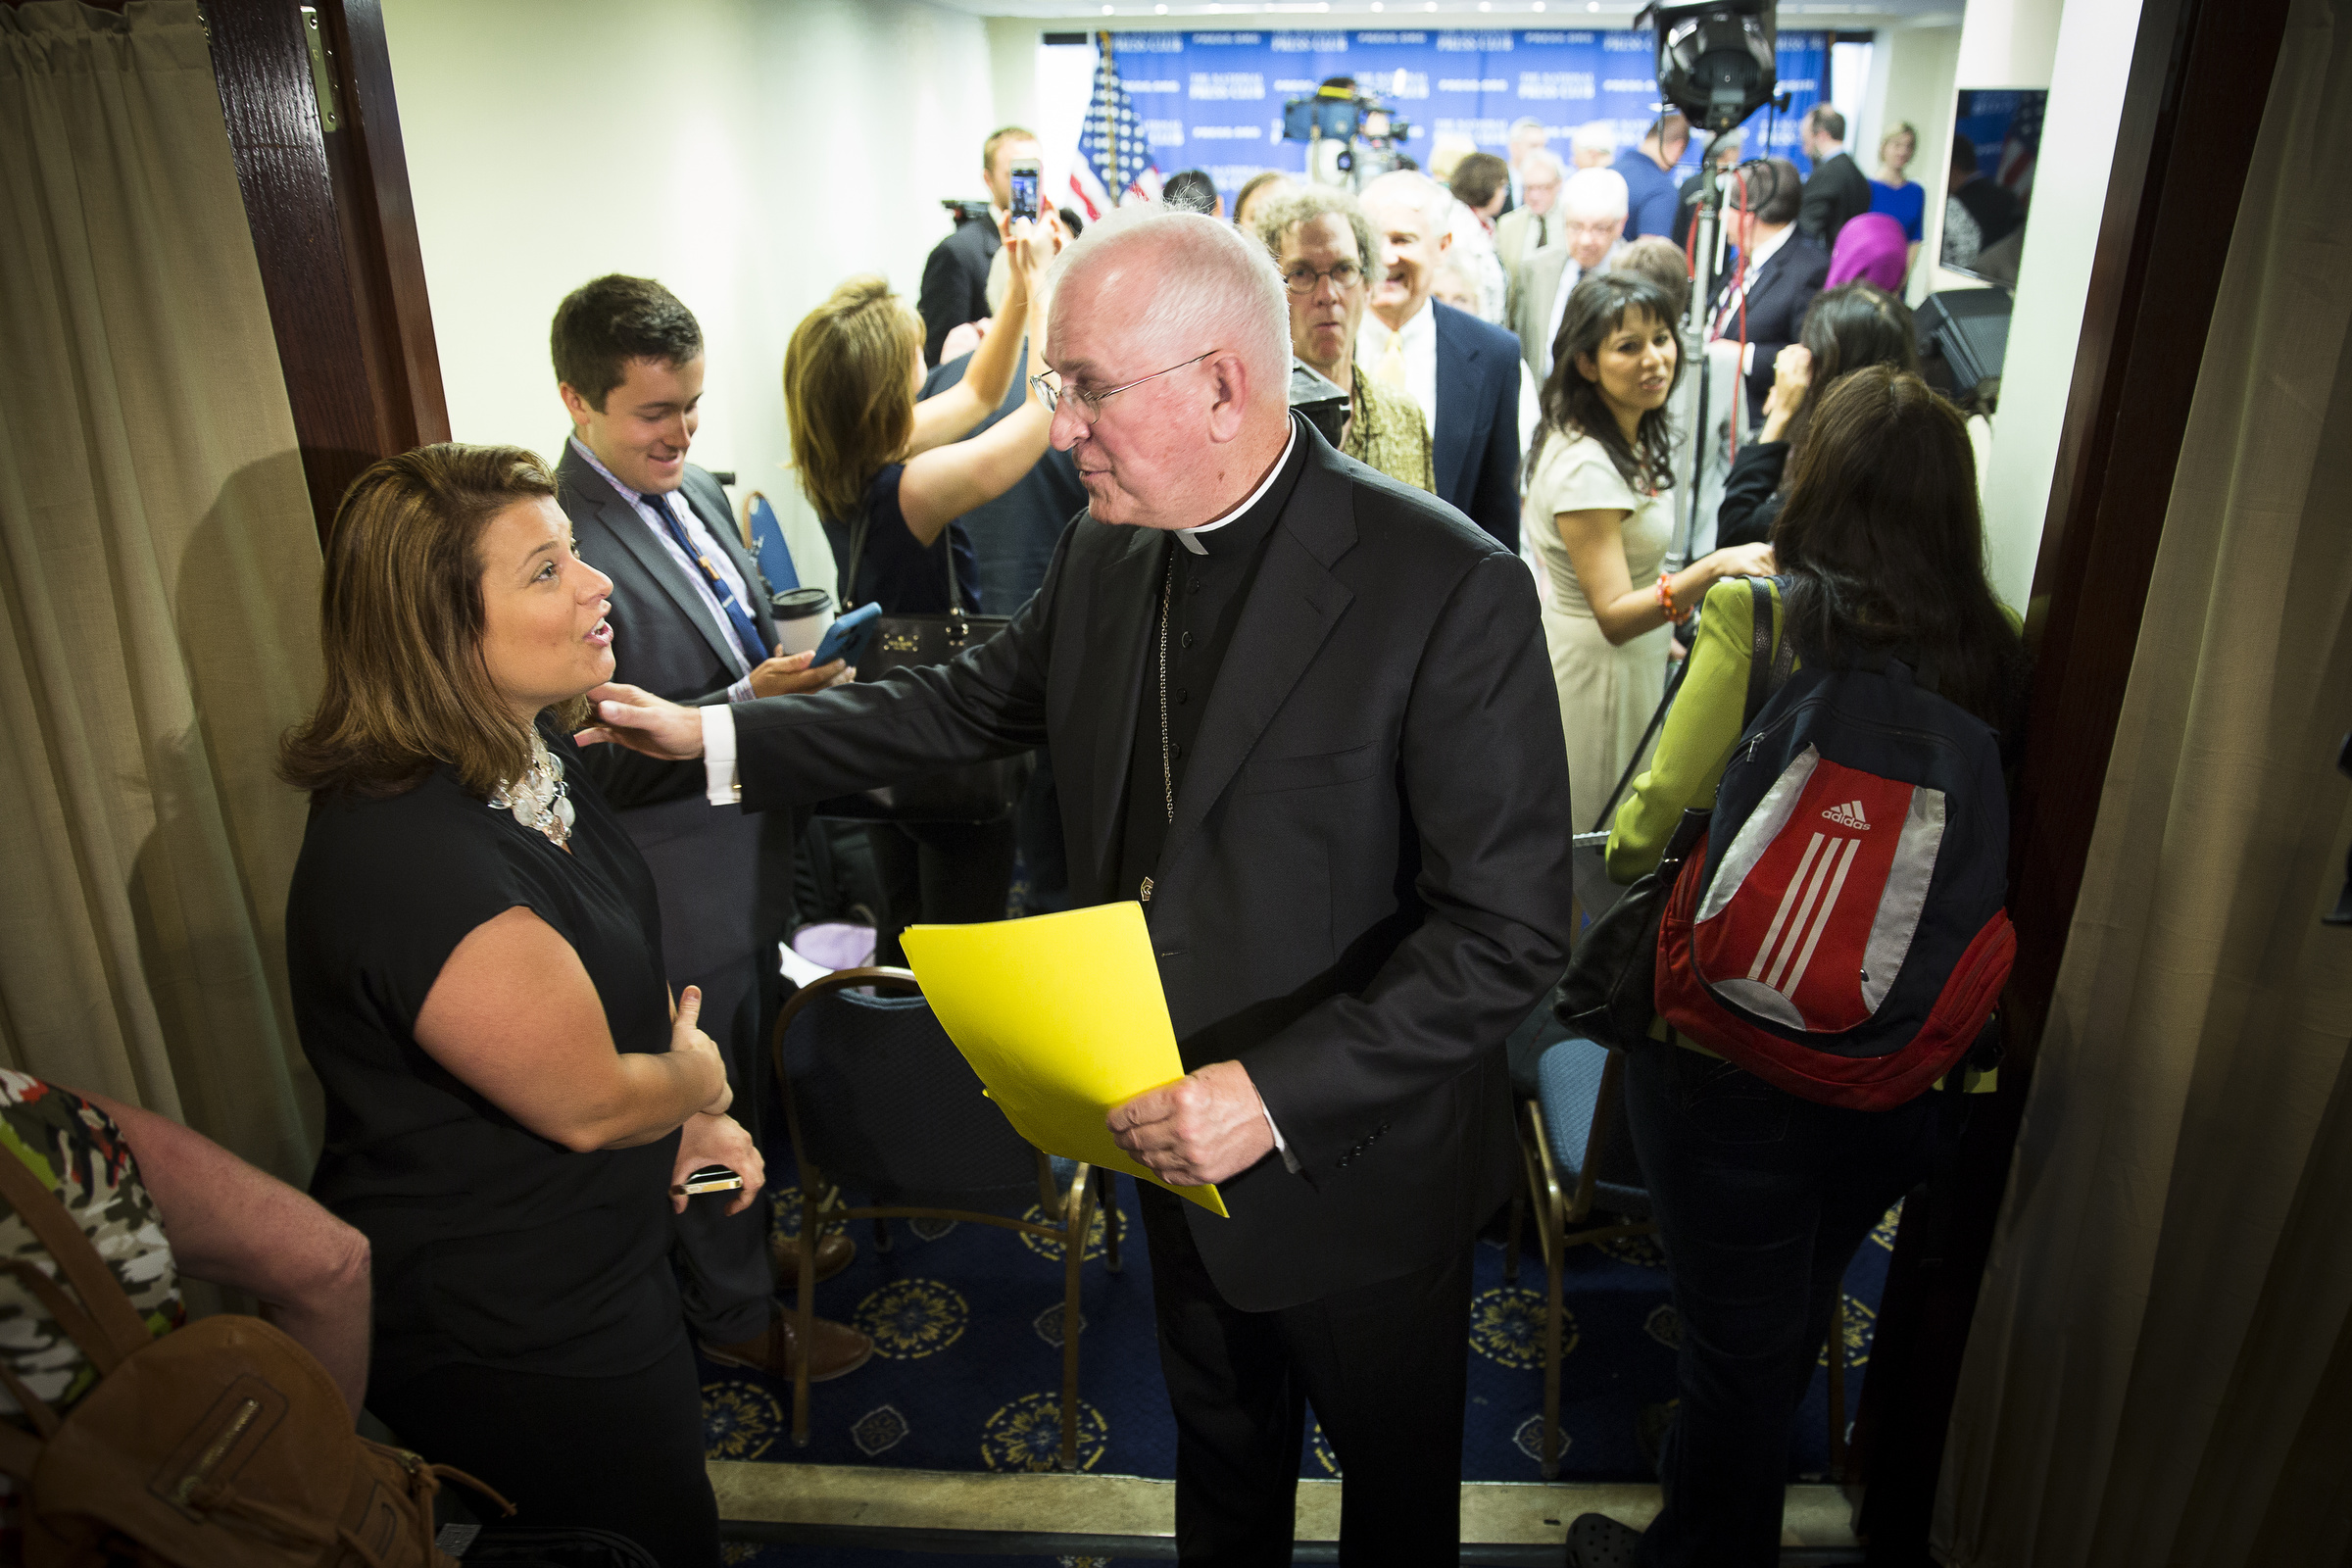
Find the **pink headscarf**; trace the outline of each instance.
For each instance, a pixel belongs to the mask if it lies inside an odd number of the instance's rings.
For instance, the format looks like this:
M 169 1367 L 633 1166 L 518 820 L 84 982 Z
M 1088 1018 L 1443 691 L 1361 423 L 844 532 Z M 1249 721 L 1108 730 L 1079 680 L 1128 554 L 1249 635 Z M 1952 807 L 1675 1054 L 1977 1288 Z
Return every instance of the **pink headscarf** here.
M 1825 287 L 1833 287 L 1859 278 L 1899 295 L 1907 269 L 1907 240 L 1901 224 L 1889 215 L 1869 212 L 1849 220 L 1840 231 L 1835 245 Z

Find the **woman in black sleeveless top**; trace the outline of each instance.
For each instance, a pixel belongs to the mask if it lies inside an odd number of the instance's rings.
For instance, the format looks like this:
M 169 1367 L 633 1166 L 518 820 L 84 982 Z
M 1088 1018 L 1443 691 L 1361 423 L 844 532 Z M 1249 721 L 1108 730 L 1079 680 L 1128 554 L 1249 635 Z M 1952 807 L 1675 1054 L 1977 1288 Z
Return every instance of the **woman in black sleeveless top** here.
M 1041 370 L 1050 294 L 1043 272 L 1061 241 L 1057 218 L 1007 224 L 1008 292 L 959 382 L 922 398 L 924 327 L 914 311 L 878 276 L 851 277 L 798 324 L 787 346 L 783 375 L 794 468 L 834 552 L 841 608 L 876 603 L 887 613 L 979 612 L 978 560 L 960 516 L 1009 491 L 1034 466 L 1048 446 L 1052 416 L 1033 384 L 1018 409 L 968 435 L 999 410 L 1016 376 Z M 1003 918 L 1015 856 L 1014 823 L 1008 818 L 992 823 L 872 823 L 867 834 L 887 907 L 879 912 L 876 963 L 905 964 L 899 934 L 913 921 L 959 923 Z
M 520 449 L 440 445 L 376 464 L 346 494 L 328 542 L 321 601 L 326 688 L 312 720 L 287 736 L 281 768 L 314 802 L 288 903 L 288 956 L 301 1041 L 327 1098 L 328 1127 L 312 1193 L 370 1239 L 376 1283 L 369 1404 L 409 1446 L 478 1476 L 518 1505 L 517 1524 L 601 1527 L 635 1539 L 667 1567 L 717 1563 L 715 1505 L 703 1467 L 697 1378 L 668 1263 L 670 1187 L 684 1169 L 724 1162 L 747 1178 L 736 1206 L 751 1202 L 762 1174 L 758 1151 L 729 1117 L 726 1073 L 689 989 L 673 1011 L 663 975 L 658 906 L 648 868 L 591 783 L 571 765 L 581 695 L 611 676 L 608 579 L 573 557 L 551 474 Z

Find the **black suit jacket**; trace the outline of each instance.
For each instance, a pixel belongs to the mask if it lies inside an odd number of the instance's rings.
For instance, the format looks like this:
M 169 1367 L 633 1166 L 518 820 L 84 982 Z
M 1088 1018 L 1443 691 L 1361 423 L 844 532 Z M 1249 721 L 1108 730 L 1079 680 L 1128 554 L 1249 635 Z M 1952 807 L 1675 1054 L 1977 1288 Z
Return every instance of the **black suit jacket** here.
M 986 289 L 991 261 L 1002 243 L 992 220 L 962 222 L 933 249 L 926 261 L 919 288 L 917 310 L 925 328 L 925 365 L 937 367 L 946 336 L 956 326 L 991 316 Z
M 1744 320 L 1746 341 L 1754 346 L 1750 368 L 1745 375 L 1750 422 L 1761 422 L 1764 400 L 1775 379 L 1774 362 L 1781 348 L 1799 340 L 1804 316 L 1825 283 L 1830 257 L 1800 230 L 1794 230 L 1757 271 L 1748 288 Z M 1719 279 L 1710 315 L 1719 310 L 1731 287 L 1736 267 Z M 1742 325 L 1736 310 L 1721 335 L 1737 338 Z
M 1446 1256 L 1508 1197 L 1515 1162 L 1503 1040 L 1563 969 L 1570 933 L 1572 814 L 1557 703 L 1531 578 L 1517 558 L 1437 502 L 1340 455 L 1301 422 L 1309 455 L 1244 602 L 1180 789 L 1147 916 L 1185 1066 L 1242 1059 L 1303 1172 L 1271 1155 L 1222 1187 L 1232 1218 L 1184 1210 L 1217 1288 L 1237 1307 L 1267 1311 L 1399 1275 Z M 1003 633 L 955 661 L 810 697 L 736 707 L 739 770 L 746 807 L 773 808 L 913 772 L 1052 744 L 1075 906 L 1134 897 L 1114 881 L 1165 538 L 1082 517 L 1063 536 L 1044 586 Z
M 1840 230 L 1851 219 L 1871 210 L 1871 191 L 1868 179 L 1848 155 L 1842 152 L 1817 166 L 1804 183 L 1798 224 L 1800 230 L 1812 238 L 1826 252 L 1833 248 Z
M 1518 414 L 1520 343 L 1510 331 L 1442 303 L 1433 302 L 1437 337 L 1436 379 L 1437 421 L 1432 434 L 1436 493 L 1515 553 L 1519 543 L 1519 502 L 1516 479 L 1519 457 Z

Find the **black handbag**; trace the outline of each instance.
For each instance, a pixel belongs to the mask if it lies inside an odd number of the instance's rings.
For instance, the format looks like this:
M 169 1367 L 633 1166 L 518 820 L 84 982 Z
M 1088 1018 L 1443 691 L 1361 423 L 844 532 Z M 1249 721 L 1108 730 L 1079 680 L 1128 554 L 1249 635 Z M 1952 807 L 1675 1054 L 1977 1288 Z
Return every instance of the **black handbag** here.
M 869 821 L 989 823 L 1006 819 L 1015 810 L 1025 788 L 1034 754 L 1026 753 L 913 776 L 816 804 L 816 815 Z M 873 623 L 858 664 L 859 681 L 878 679 L 896 668 L 942 663 L 991 638 L 1008 623 L 1008 617 L 972 615 L 963 611 L 958 591 L 953 538 L 943 538 L 950 610 L 944 613 L 882 613 Z M 870 517 L 862 512 L 854 525 L 850 559 L 836 588 L 846 612 L 864 550 Z
M 1712 809 L 1686 808 L 1654 869 L 1634 882 L 1608 909 L 1595 918 L 1575 946 L 1554 1005 L 1554 1017 L 1577 1034 L 1616 1049 L 1632 1049 L 1646 1041 L 1655 1012 L 1654 993 L 1657 940 L 1663 913 L 1687 857 L 1706 831 Z M 1742 733 L 1788 676 L 1794 659 L 1791 640 L 1784 636 L 1776 652 L 1772 636 L 1772 595 L 1762 579 L 1747 578 L 1752 600 L 1754 630 L 1742 723 Z M 1642 749 L 1639 746 L 1594 826 L 1604 830 L 1639 762 Z M 1689 666 L 1688 660 L 1669 686 L 1649 728 L 1659 728 Z

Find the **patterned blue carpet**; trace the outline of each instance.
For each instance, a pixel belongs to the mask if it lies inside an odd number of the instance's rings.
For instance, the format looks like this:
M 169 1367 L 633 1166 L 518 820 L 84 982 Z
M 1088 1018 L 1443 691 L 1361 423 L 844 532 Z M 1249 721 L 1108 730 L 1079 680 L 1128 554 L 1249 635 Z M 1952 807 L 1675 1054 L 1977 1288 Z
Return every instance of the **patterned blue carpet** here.
M 877 1250 L 869 1225 L 858 1225 L 857 1260 L 818 1289 L 817 1310 L 873 1334 L 878 1353 L 863 1369 L 812 1389 L 811 1444 L 796 1449 L 789 1437 L 790 1387 L 738 1369 L 704 1365 L 708 1451 L 712 1457 L 929 1469 L 1013 1471 L 1051 1468 L 1057 1447 L 1062 1273 L 1058 1244 L 980 1225 L 891 1221 L 891 1250 Z M 1565 1278 L 1562 1479 L 1572 1481 L 1646 1480 L 1653 1471 L 1644 1453 L 1668 1413 L 1678 1331 L 1661 1251 L 1652 1238 L 1639 1238 L 1575 1249 Z M 1171 1477 L 1174 1434 L 1156 1360 L 1147 1253 L 1132 1181 L 1119 1180 L 1119 1200 L 1127 1222 L 1124 1272 L 1103 1269 L 1101 1215 L 1087 1249 L 1082 1291 L 1080 1463 L 1090 1472 Z M 1531 1248 L 1515 1285 L 1504 1280 L 1505 1249 L 1487 1240 L 1476 1249 L 1469 1411 L 1461 1471 L 1467 1481 L 1540 1480 L 1543 1273 Z M 1860 1249 L 1847 1277 L 1847 1361 L 1864 1366 L 1893 1233 L 1887 1222 Z M 1798 1424 L 1790 1479 L 1818 1478 L 1827 1465 L 1826 1374 L 1817 1377 Z M 732 1561 L 852 1567 L 908 1561 L 904 1553 L 735 1545 Z M 1311 1433 L 1300 1473 L 1313 1478 L 1338 1474 L 1319 1433 Z M 798 1191 L 787 1185 L 774 1194 L 779 1225 L 798 1228 Z M 1859 1398 L 1860 1377 L 1848 1376 L 1848 1399 Z

